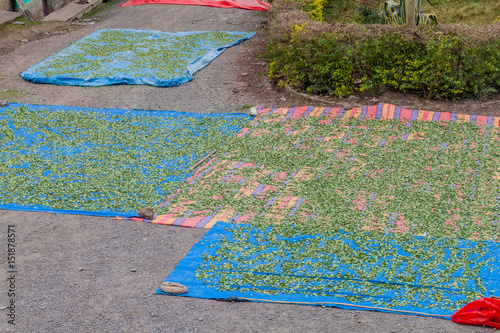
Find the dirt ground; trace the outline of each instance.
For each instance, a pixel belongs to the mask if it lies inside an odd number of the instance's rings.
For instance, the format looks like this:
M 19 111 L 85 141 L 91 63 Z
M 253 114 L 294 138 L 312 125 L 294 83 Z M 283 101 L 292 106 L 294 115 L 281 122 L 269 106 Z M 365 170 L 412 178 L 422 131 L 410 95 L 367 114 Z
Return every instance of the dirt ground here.
M 15 283 L 16 326 L 8 324 L 8 279 L 6 255 L 0 256 L 0 332 L 401 332 L 492 332 L 489 328 L 457 325 L 448 320 L 366 311 L 356 311 L 308 306 L 259 303 L 232 303 L 191 298 L 151 295 L 197 241 L 203 237 L 205 230 L 154 225 L 130 221 L 114 221 L 110 218 L 30 212 L 0 210 L 0 240 L 3 250 L 7 248 L 8 225 L 15 225 L 17 273 Z M 156 5 L 121 7 L 115 5 L 96 16 L 95 20 L 70 23 L 50 23 L 22 29 L 0 30 L 0 99 L 37 104 L 207 112 L 239 112 L 258 104 L 266 107 L 319 105 L 323 102 L 308 100 L 288 91 L 276 91 L 266 77 L 267 60 L 261 56 L 265 52 L 267 19 L 265 13 L 233 9 L 187 6 Z M 32 84 L 24 81 L 19 73 L 80 38 L 100 28 L 129 28 L 167 31 L 216 30 L 258 31 L 257 36 L 227 50 L 210 65 L 196 74 L 193 81 L 176 88 L 162 88 L 126 85 L 92 88 Z M 326 105 L 347 107 L 385 102 L 437 111 L 448 111 L 500 116 L 498 101 L 428 102 L 413 96 L 387 92 L 370 103 L 371 96 L 359 96 L 355 99 L 334 100 Z

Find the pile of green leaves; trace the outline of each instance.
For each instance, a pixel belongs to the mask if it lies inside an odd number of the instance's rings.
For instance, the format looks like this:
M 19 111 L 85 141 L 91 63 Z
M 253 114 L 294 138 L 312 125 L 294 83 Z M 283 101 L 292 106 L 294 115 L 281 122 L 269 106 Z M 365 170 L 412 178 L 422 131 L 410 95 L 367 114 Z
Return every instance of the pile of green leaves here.
M 500 132 L 497 127 L 487 127 L 461 122 L 446 123 L 414 121 L 410 124 L 399 120 L 384 121 L 352 118 L 340 121 L 338 116 L 331 121 L 325 116 L 283 120 L 283 112 L 255 118 L 254 124 L 228 146 L 231 154 L 220 157 L 210 165 L 214 168 L 198 175 L 194 183 L 166 207 L 169 211 L 177 209 L 179 216 L 215 216 L 223 211 L 229 213 L 219 221 L 235 221 L 242 216 L 247 216 L 246 223 L 286 223 L 305 224 L 309 228 L 355 231 L 360 230 L 378 230 L 384 232 L 397 232 L 438 237 L 447 236 L 459 238 L 500 241 L 499 219 L 500 176 L 498 172 Z
M 335 302 L 450 315 L 464 305 L 482 296 L 498 293 L 500 287 L 494 278 L 500 271 L 497 242 L 500 241 L 500 175 L 498 171 L 500 128 L 459 121 L 453 122 L 385 120 L 349 118 L 323 108 L 310 108 L 310 116 L 296 116 L 289 109 L 263 110 L 249 127 L 243 129 L 228 147 L 230 153 L 220 157 L 203 170 L 184 193 L 173 200 L 170 210 L 178 209 L 192 217 L 198 214 L 215 215 L 223 211 L 229 213 L 218 221 L 233 222 L 246 214 L 249 218 L 244 225 L 224 223 L 216 225 L 217 239 L 203 251 L 203 258 L 195 277 L 210 288 L 252 298 L 286 301 Z M 324 110 L 326 115 L 318 116 Z
M 301 225 L 259 226 L 224 225 L 225 231 L 217 243 L 210 246 L 203 256 L 203 263 L 197 271 L 196 277 L 205 284 L 223 291 L 251 292 L 258 295 L 298 294 L 329 297 L 329 302 L 350 302 L 389 308 L 411 307 L 455 311 L 465 304 L 483 296 L 498 292 L 499 286 L 488 280 L 500 271 L 500 263 L 494 255 L 496 245 L 446 238 L 415 237 L 403 234 L 385 234 L 374 232 L 333 232 L 326 230 L 316 234 Z
M 227 45 L 247 36 L 249 33 L 225 32 L 198 32 L 179 34 L 132 30 L 107 30 L 101 30 L 74 43 L 70 47 L 65 49 L 49 58 L 36 68 L 36 72 L 43 77 L 63 76 L 68 77 L 81 77 L 87 80 L 106 77 L 115 77 L 123 74 L 134 77 L 157 77 L 166 80 L 187 75 L 187 65 L 210 51 Z
M 188 168 L 209 151 L 220 148 L 232 133 L 236 132 L 248 118 L 240 115 L 200 115 L 166 112 L 124 111 L 118 112 L 100 109 L 73 109 L 53 107 L 19 105 L 0 109 L 0 205 L 5 208 L 20 206 L 69 210 L 97 212 L 104 210 L 129 213 L 133 214 L 142 207 L 159 205 L 190 173 Z
M 449 26 L 427 27 L 412 31 L 407 30 L 403 27 L 352 24 L 346 25 L 332 25 L 322 22 L 313 22 L 295 8 L 280 9 L 280 4 L 273 6 L 271 36 L 268 55 L 271 62 L 269 77 L 277 83 L 286 84 L 310 93 L 340 97 L 346 97 L 359 91 L 372 90 L 376 91 L 384 86 L 390 87 L 403 92 L 413 92 L 429 98 L 443 98 L 450 99 L 474 97 L 483 97 L 491 93 L 497 92 L 500 87 L 500 24 L 495 23 L 482 27 Z

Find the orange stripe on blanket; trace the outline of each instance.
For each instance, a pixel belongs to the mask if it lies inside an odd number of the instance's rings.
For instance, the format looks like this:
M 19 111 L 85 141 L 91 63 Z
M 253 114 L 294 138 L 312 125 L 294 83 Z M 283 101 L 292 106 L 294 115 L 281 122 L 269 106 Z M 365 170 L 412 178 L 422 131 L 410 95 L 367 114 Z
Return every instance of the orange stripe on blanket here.
M 326 108 L 324 107 L 317 107 L 308 115 L 311 117 L 316 117 L 320 115 L 322 113 L 323 113 Z
M 226 222 L 224 220 L 230 212 L 226 210 L 223 211 L 219 213 L 204 226 L 204 228 L 211 228 L 216 222 L 221 221 Z
M 391 105 L 388 111 L 388 119 L 386 120 L 390 120 L 394 119 L 394 118 L 396 107 L 395 105 Z
M 177 219 L 176 214 L 165 214 L 159 221 L 155 222 L 155 224 L 164 225 L 172 225 L 175 220 Z
M 493 126 L 494 127 L 500 127 L 500 117 L 494 117 Z
M 470 122 L 470 117 L 472 116 L 463 114 L 458 114 L 457 117 L 457 121 L 456 121 L 457 123 L 464 122 Z
M 379 119 L 383 120 L 387 120 L 388 112 L 388 110 L 391 105 L 389 104 L 384 104 L 382 108 L 381 118 Z

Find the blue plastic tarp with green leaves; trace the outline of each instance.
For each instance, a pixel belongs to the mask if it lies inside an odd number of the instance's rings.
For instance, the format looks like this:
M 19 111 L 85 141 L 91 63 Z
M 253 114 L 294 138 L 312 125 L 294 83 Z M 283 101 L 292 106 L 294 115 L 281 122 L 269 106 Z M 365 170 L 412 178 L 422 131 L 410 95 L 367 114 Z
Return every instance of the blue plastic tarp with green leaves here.
M 121 29 L 102 29 L 94 32 L 19 74 L 29 82 L 61 85 L 84 86 L 100 86 L 122 84 L 142 84 L 163 87 L 178 86 L 193 79 L 193 74 L 205 67 L 228 48 L 254 36 L 255 32 L 223 31 L 200 31 L 171 33 L 147 30 Z
M 448 238 L 435 238 L 394 233 L 390 234 L 363 231 L 351 232 L 328 230 L 323 226 L 292 225 L 258 226 L 218 222 L 191 250 L 165 281 L 183 284 L 189 289 L 183 296 L 214 299 L 288 303 L 329 306 L 361 310 L 372 310 L 438 317 L 449 319 L 452 314 L 466 304 L 481 297 L 500 293 L 500 248 L 497 243 Z M 157 293 L 163 293 L 159 287 Z
M 0 107 L 0 209 L 36 211 L 90 215 L 131 217 L 136 215 L 140 208 L 158 206 L 194 172 L 188 169 L 213 149 L 219 149 L 251 118 L 246 114 L 239 113 L 227 114 L 203 114 L 183 112 L 86 108 L 60 106 L 18 104 L 11 103 L 6 107 Z

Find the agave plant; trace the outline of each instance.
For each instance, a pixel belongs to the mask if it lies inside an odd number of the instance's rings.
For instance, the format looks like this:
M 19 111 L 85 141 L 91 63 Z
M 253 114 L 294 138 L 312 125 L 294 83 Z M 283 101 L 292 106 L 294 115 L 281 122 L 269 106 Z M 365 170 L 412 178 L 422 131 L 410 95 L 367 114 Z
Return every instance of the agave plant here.
M 393 24 L 407 24 L 406 15 L 406 5 L 407 0 L 400 0 L 400 2 L 395 2 L 392 0 L 385 1 L 386 22 Z M 424 24 L 428 25 L 433 24 L 438 24 L 438 20 L 435 13 L 427 14 L 422 13 L 421 7 L 422 3 L 422 0 L 416 0 L 415 15 L 416 25 Z

